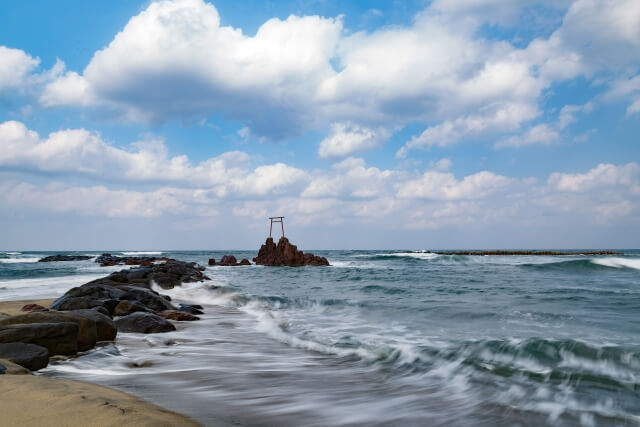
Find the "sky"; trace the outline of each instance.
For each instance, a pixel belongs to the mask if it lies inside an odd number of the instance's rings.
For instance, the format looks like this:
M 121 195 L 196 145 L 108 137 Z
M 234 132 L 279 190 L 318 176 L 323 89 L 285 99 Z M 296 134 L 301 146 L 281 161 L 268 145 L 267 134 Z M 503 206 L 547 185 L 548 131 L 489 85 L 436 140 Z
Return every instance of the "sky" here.
M 88 2 L 84 1 L 8 0 L 0 2 L 0 250 L 257 249 L 268 233 L 268 216 L 285 216 L 285 232 L 301 249 L 594 248 L 639 248 L 640 233 L 640 4 L 637 0 L 553 0 L 313 1 L 220 1 L 188 0 Z

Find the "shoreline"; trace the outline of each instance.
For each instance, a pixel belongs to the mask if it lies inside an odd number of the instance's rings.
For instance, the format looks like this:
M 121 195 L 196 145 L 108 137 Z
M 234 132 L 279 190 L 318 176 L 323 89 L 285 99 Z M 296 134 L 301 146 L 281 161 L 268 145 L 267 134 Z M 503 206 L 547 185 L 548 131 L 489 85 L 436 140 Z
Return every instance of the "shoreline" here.
M 74 427 L 83 427 L 88 425 L 145 427 L 158 426 L 202 426 L 187 416 L 161 407 L 134 395 L 112 388 L 92 383 L 33 374 L 26 370 L 15 369 L 15 366 L 7 366 L 7 373 L 0 376 L 0 411 L 3 415 L 3 420 L 23 426 L 39 426 L 44 425 Z M 27 304 L 38 304 L 48 308 L 55 299 L 14 300 L 0 301 L 0 319 L 3 313 L 10 316 L 24 314 L 20 309 Z

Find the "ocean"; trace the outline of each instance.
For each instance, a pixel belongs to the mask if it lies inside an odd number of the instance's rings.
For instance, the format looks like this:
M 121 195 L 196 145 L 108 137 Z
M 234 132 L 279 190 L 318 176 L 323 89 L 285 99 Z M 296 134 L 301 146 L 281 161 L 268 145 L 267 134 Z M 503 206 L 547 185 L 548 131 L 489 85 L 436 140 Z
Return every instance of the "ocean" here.
M 206 267 L 210 281 L 186 284 L 171 290 L 157 290 L 180 302 L 203 304 L 206 313 L 199 322 L 180 322 L 176 332 L 147 335 L 120 333 L 116 341 L 71 359 L 52 363 L 39 374 L 88 381 L 120 389 L 209 425 L 286 426 L 595 426 L 640 425 L 640 250 L 624 250 L 620 256 L 477 256 L 437 255 L 424 251 L 311 251 L 329 259 L 331 267 Z M 100 267 L 92 261 L 36 263 L 49 252 L 0 252 L 0 300 L 56 297 L 74 287 L 124 267 Z M 251 259 L 257 251 L 110 252 L 114 254 L 160 255 L 205 265 L 210 257 L 218 259 L 227 253 Z M 101 252 L 75 252 L 97 256 Z

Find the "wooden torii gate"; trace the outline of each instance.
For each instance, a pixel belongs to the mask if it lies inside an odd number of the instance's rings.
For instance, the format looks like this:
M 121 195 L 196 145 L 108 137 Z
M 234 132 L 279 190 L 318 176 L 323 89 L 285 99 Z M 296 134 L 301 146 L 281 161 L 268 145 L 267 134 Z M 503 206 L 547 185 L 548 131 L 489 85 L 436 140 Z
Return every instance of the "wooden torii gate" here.
M 282 235 L 283 238 L 284 236 L 284 227 L 283 222 L 284 216 L 279 216 L 277 217 L 269 217 L 270 221 L 270 232 L 269 237 L 272 237 L 272 227 L 274 223 L 281 223 Z

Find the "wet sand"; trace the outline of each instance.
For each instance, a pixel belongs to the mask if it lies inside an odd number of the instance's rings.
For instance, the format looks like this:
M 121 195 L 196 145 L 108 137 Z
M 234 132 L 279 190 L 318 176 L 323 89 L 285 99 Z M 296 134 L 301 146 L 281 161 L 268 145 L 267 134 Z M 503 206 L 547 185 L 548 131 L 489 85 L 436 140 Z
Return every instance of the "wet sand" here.
M 21 311 L 22 307 L 27 304 L 38 304 L 46 308 L 47 308 L 52 304 L 55 299 L 41 299 L 37 300 L 26 300 L 4 301 L 0 301 L 0 313 L 3 313 L 12 316 L 21 314 L 25 314 L 25 312 Z
M 128 394 L 106 387 L 78 381 L 54 378 L 38 375 L 29 375 L 27 371 L 10 362 L 0 359 L 0 363 L 7 367 L 7 373 L 0 376 L 0 426 L 63 426 L 70 427 L 101 426 L 199 426 L 199 424 L 185 416 L 169 411 Z M 35 303 L 48 308 L 54 299 L 39 300 L 0 301 L 0 313 L 11 315 L 22 314 L 21 308 L 26 304 Z
M 2 414 L 1 425 L 30 426 L 109 426 L 197 426 L 200 425 L 186 417 L 169 411 L 122 392 L 101 386 L 70 380 L 31 375 L 0 375 L 0 413 Z

